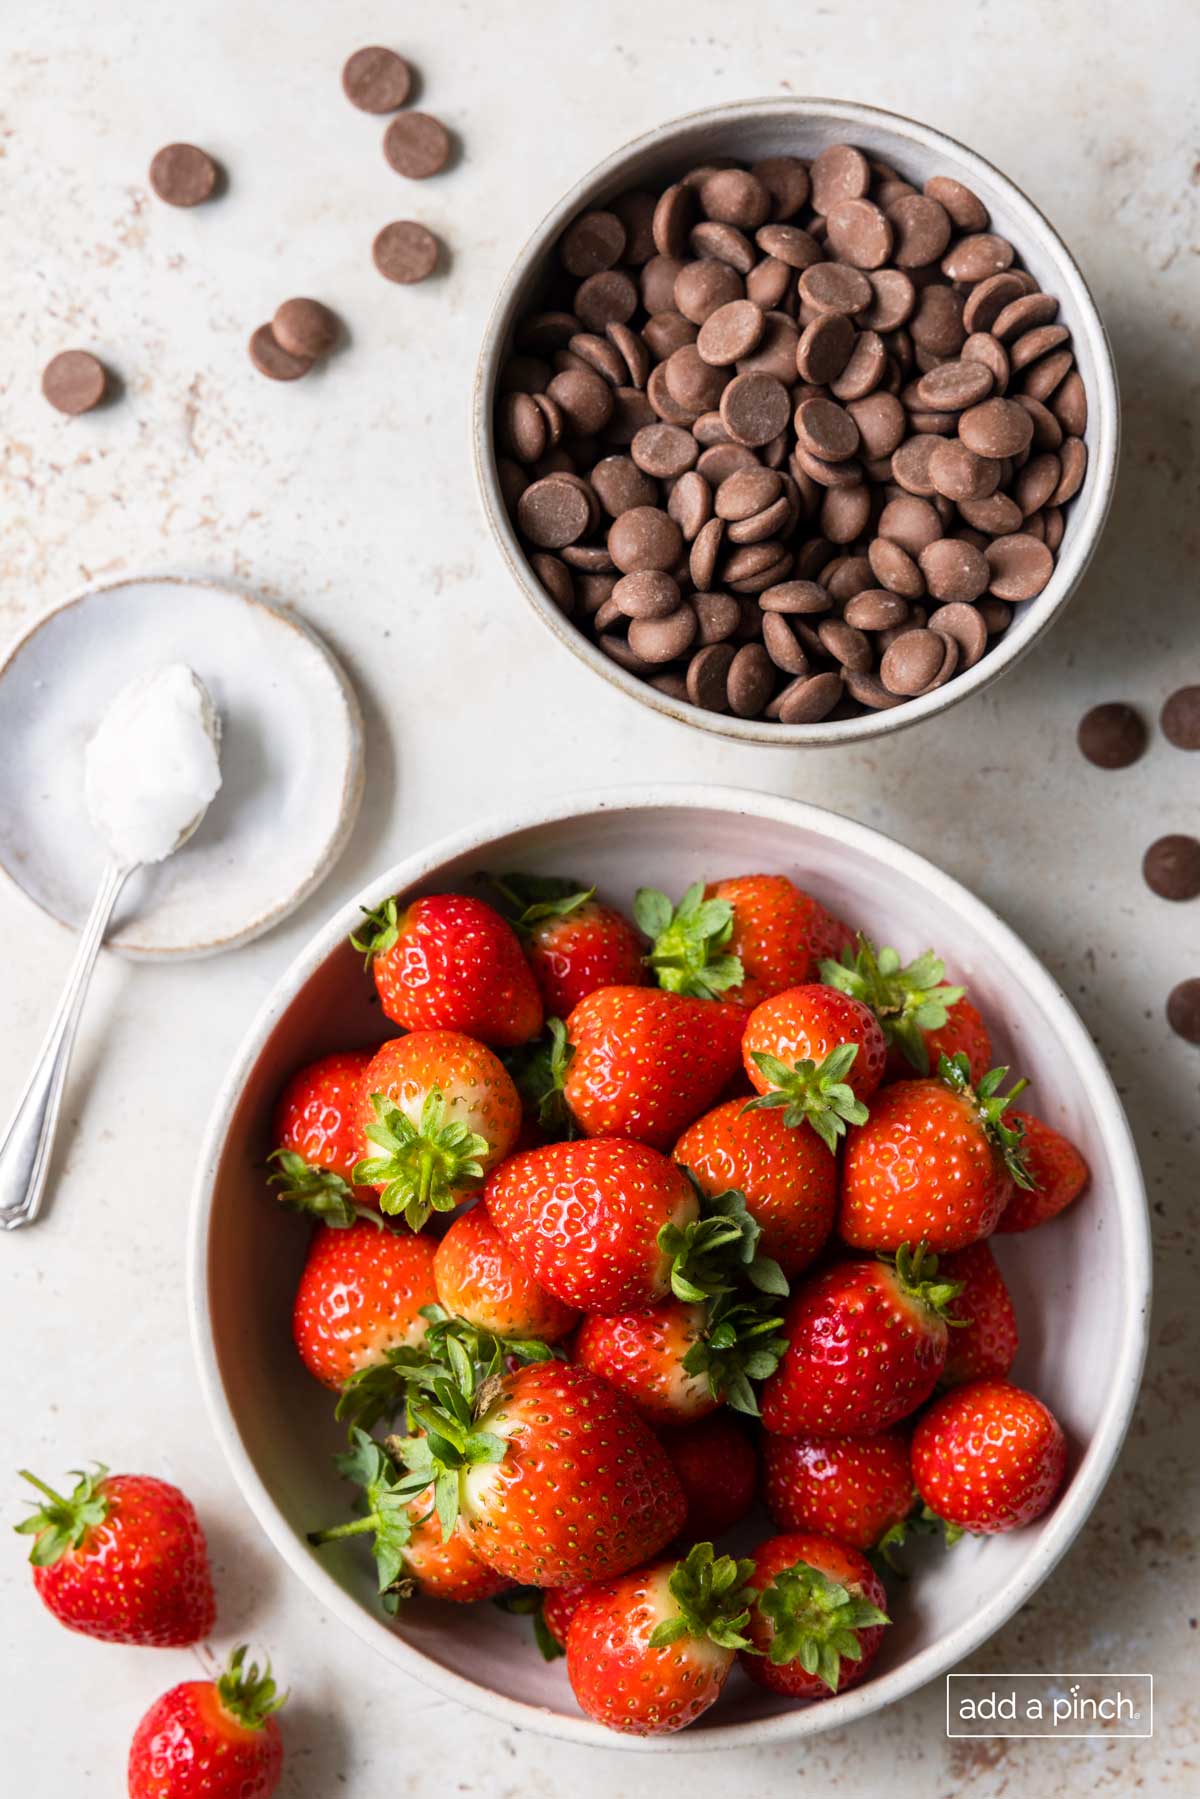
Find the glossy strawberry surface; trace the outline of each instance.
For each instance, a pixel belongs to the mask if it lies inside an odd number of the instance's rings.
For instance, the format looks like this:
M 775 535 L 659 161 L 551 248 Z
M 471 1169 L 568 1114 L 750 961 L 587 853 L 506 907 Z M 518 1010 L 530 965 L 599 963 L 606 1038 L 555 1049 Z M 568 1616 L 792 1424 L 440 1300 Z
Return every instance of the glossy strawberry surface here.
M 1011 1367 L 1018 1349 L 1018 1327 L 1013 1303 L 991 1249 L 984 1241 L 942 1258 L 938 1269 L 942 1278 L 962 1283 L 962 1291 L 945 1307 L 949 1330 L 947 1360 L 941 1376 L 943 1384 L 950 1385 L 986 1377 L 1003 1378 Z
M 516 1583 L 546 1587 L 612 1578 L 656 1554 L 677 1533 L 685 1514 L 684 1495 L 664 1450 L 627 1400 L 605 1381 L 582 1369 L 552 1361 L 527 1366 L 504 1378 L 500 1390 L 476 1422 L 478 1431 L 499 1437 L 506 1445 L 503 1460 L 470 1467 L 461 1478 L 462 1524 L 475 1555 Z
M 586 1714 L 611 1729 L 634 1735 L 655 1735 L 679 1730 L 694 1722 L 717 1700 L 733 1662 L 734 1650 L 686 1633 L 661 1648 L 651 1644 L 652 1632 L 677 1611 L 667 1586 L 675 1562 L 663 1560 L 587 1590 L 573 1614 L 567 1636 L 567 1672 L 575 1697 Z
M 642 984 L 648 980 L 644 962 L 645 940 L 634 924 L 617 910 L 592 899 L 561 917 L 549 917 L 529 927 L 525 946 L 548 1017 L 567 1018 L 576 1005 L 598 988 Z
M 664 1224 L 686 1225 L 698 1215 L 698 1200 L 685 1175 L 675 1164 L 647 1145 L 619 1139 L 593 1138 L 548 1145 L 512 1156 L 489 1177 L 485 1196 L 491 1218 L 519 1260 L 540 1285 L 568 1306 L 613 1315 L 647 1308 L 668 1294 L 670 1262 L 656 1241 Z
M 385 1015 L 407 1030 L 440 1029 L 459 1031 L 497 1047 L 511 1047 L 529 1040 L 542 1028 L 543 1007 L 535 979 L 513 930 L 495 909 L 474 897 L 444 893 L 417 900 L 397 914 L 395 939 L 373 957 L 372 972 Z
M 903 1243 L 924 1240 L 937 1254 L 963 1248 L 993 1231 L 1013 1188 L 1002 1159 L 982 1129 L 969 1098 L 952 1092 L 936 1080 L 911 1080 L 887 1086 L 874 1097 L 868 1122 L 850 1132 L 843 1159 L 841 1208 L 837 1230 L 853 1247 L 894 1252 Z
M 875 1435 L 919 1407 L 931 1395 L 946 1358 L 947 1327 L 937 1311 L 906 1291 L 896 1270 L 883 1262 L 867 1261 L 840 1264 L 807 1281 L 790 1302 L 783 1328 L 789 1348 L 761 1391 L 763 1425 L 769 1432 Z
M 588 1136 L 628 1137 L 663 1150 L 670 1149 L 683 1129 L 715 1102 L 738 1067 L 745 1015 L 738 1007 L 649 988 L 628 986 L 599 989 L 575 1007 L 566 1024 L 574 1052 L 564 1091 L 572 1113 Z
M 727 1409 L 721 1409 L 689 1424 L 659 1430 L 659 1438 L 681 1482 L 688 1510 L 680 1535 L 687 1544 L 721 1537 L 748 1513 L 755 1498 L 759 1462 L 750 1438 Z
M 1001 1533 L 1030 1523 L 1047 1511 L 1061 1486 L 1066 1464 L 1066 1443 L 1060 1426 L 1048 1408 L 1033 1395 L 1003 1380 L 982 1380 L 957 1388 L 938 1400 L 920 1420 L 913 1435 L 912 1462 L 915 1483 L 922 1501 L 940 1517 L 973 1533 Z
M 561 1648 L 565 1649 L 570 1622 L 583 1597 L 590 1589 L 590 1583 L 582 1582 L 566 1587 L 544 1589 L 542 1596 L 542 1614 L 548 1631 Z
M 894 1429 L 871 1437 L 825 1436 L 806 1433 L 789 1436 L 765 1435 L 762 1448 L 764 1498 L 772 1518 L 782 1531 L 813 1531 L 834 1538 L 861 1551 L 871 1550 L 890 1527 L 904 1519 L 912 1508 L 914 1494 L 907 1435 Z
M 990 1035 L 981 1014 L 969 998 L 965 995 L 948 1008 L 947 1023 L 922 1033 L 928 1053 L 930 1070 L 936 1070 L 941 1055 L 951 1057 L 960 1052 L 967 1054 L 972 1083 L 979 1082 L 993 1065 Z
M 351 1183 L 353 1168 L 364 1152 L 361 1119 L 361 1092 L 363 1076 L 372 1058 L 369 1051 L 346 1051 L 325 1056 L 296 1071 L 283 1090 L 276 1107 L 273 1126 L 274 1148 L 297 1154 L 310 1166 L 331 1171 Z
M 344 1229 L 320 1226 L 314 1234 L 293 1306 L 293 1334 L 305 1366 L 326 1385 L 337 1390 L 359 1369 L 382 1361 L 389 1349 L 421 1341 L 427 1325 L 420 1308 L 437 1303 L 434 1275 L 435 1245 L 432 1238 L 383 1229 L 365 1221 Z
M 1024 1127 L 1023 1156 L 1034 1187 L 1030 1190 L 1014 1188 L 996 1226 L 997 1232 L 1008 1233 L 1025 1231 L 1054 1217 L 1081 1196 L 1089 1181 L 1090 1171 L 1081 1153 L 1064 1135 L 1031 1114 L 1014 1109 L 1007 1116 Z
M 810 1129 L 787 1126 L 779 1109 L 746 1111 L 744 1099 L 734 1099 L 718 1105 L 691 1125 L 674 1146 L 674 1160 L 689 1169 L 704 1192 L 712 1197 L 734 1187 L 744 1194 L 749 1212 L 761 1228 L 760 1252 L 776 1260 L 788 1277 L 800 1273 L 813 1261 L 833 1229 L 837 1200 L 837 1159 Z
M 521 1100 L 510 1076 L 494 1052 L 483 1043 L 457 1030 L 415 1030 L 382 1044 L 361 1076 L 359 1121 L 367 1154 L 373 1153 L 365 1132 L 377 1119 L 373 1096 L 379 1094 L 398 1108 L 415 1128 L 419 1130 L 426 1101 L 435 1090 L 443 1097 L 446 1121 L 461 1124 L 484 1139 L 488 1149 L 478 1157 L 485 1171 L 507 1156 L 517 1139 L 522 1120 Z
M 579 1314 L 540 1286 L 510 1248 L 492 1220 L 482 1200 L 456 1218 L 438 1244 L 434 1260 L 434 1276 L 439 1302 L 447 1311 L 490 1333 L 507 1338 L 535 1338 L 551 1344 L 566 1336 L 578 1321 Z
M 404 1576 L 417 1594 L 447 1602 L 462 1604 L 482 1602 L 503 1593 L 511 1584 L 506 1577 L 478 1559 L 471 1547 L 467 1532 L 458 1524 L 445 1539 L 434 1508 L 434 1493 L 431 1487 L 411 1501 L 407 1508 L 413 1531 L 404 1552 Z
M 769 1092 L 773 1082 L 754 1059 L 758 1053 L 774 1057 L 791 1068 L 796 1062 L 807 1059 L 819 1064 L 840 1044 L 855 1044 L 858 1052 L 844 1080 L 858 1099 L 869 1102 L 882 1081 L 887 1058 L 887 1046 L 883 1031 L 873 1013 L 858 1000 L 820 983 L 792 988 L 761 1003 L 749 1015 L 741 1045 L 745 1073 L 758 1093 Z
M 131 1747 L 128 1769 L 128 1799 L 267 1799 L 277 1788 L 282 1775 L 283 1749 L 279 1726 L 272 1716 L 253 1729 L 241 1723 L 221 1702 L 215 1683 L 196 1679 L 179 1684 L 156 1701 L 139 1722 Z
M 733 929 L 726 952 L 741 959 L 744 981 L 728 995 L 749 1008 L 783 990 L 814 981 L 821 958 L 836 958 L 852 939 L 852 933 L 817 901 L 784 876 L 758 874 L 717 881 L 706 888 L 706 897 L 726 900 L 733 906 Z
M 645 1311 L 612 1317 L 589 1316 L 583 1320 L 575 1340 L 574 1361 L 615 1385 L 646 1419 L 658 1423 L 692 1421 L 714 1410 L 718 1404 L 704 1375 L 687 1374 L 682 1365 L 685 1356 L 704 1334 L 706 1307 L 671 1298 Z

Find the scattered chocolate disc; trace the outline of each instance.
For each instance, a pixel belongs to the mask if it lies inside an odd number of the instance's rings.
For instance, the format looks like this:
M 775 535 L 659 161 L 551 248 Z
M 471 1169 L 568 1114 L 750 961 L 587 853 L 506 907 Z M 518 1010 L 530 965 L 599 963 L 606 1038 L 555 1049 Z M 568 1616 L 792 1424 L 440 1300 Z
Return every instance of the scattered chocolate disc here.
M 388 280 L 402 284 L 413 284 L 428 278 L 436 270 L 439 254 L 438 240 L 425 226 L 411 221 L 397 221 L 384 226 L 374 240 L 372 248 L 373 259 L 378 270 Z
M 343 90 L 352 104 L 367 113 L 382 114 L 395 111 L 405 104 L 412 87 L 412 71 L 405 59 L 389 49 L 377 46 L 367 46 L 353 53 L 344 66 L 342 73 Z
M 103 364 L 91 353 L 76 350 L 59 353 L 47 364 L 42 376 L 42 391 L 48 402 L 62 413 L 74 416 L 83 414 L 95 408 L 105 396 L 107 385 L 107 374 Z
M 302 297 L 285 300 L 277 310 L 272 321 L 272 331 L 278 345 L 290 355 L 311 360 L 328 354 L 337 340 L 338 324 L 336 316 L 319 301 Z
M 1200 892 L 1200 840 L 1185 834 L 1169 834 L 1155 841 L 1147 850 L 1143 862 L 1143 874 L 1147 884 L 1158 896 L 1171 901 L 1185 901 L 1196 897 Z
M 178 207 L 187 208 L 206 202 L 215 191 L 218 174 L 217 163 L 203 150 L 186 142 L 166 145 L 155 154 L 149 167 L 149 182 L 156 195 L 166 203 Z
M 1161 723 L 1164 734 L 1174 746 L 1187 750 L 1200 749 L 1200 685 L 1191 685 L 1177 690 L 1166 700 L 1161 713 Z
M 451 141 L 446 127 L 432 115 L 419 112 L 410 112 L 397 117 L 390 123 L 384 136 L 383 145 L 385 158 L 395 171 L 412 179 L 424 179 L 437 174 L 443 169 L 450 155 Z
M 294 355 L 278 343 L 270 324 L 263 324 L 255 330 L 249 341 L 248 349 L 251 359 L 258 371 L 273 380 L 288 381 L 298 379 L 307 373 L 312 365 L 312 357 Z
M 1200 978 L 1193 977 L 1177 984 L 1168 997 L 1166 1011 L 1168 1022 L 1174 1032 L 1189 1043 L 1200 1044 Z
M 1098 767 L 1111 770 L 1129 766 L 1138 760 L 1144 752 L 1147 740 L 1146 726 L 1138 713 L 1125 702 L 1111 702 L 1099 705 L 1088 711 L 1079 724 L 1077 735 L 1079 749 L 1086 759 Z

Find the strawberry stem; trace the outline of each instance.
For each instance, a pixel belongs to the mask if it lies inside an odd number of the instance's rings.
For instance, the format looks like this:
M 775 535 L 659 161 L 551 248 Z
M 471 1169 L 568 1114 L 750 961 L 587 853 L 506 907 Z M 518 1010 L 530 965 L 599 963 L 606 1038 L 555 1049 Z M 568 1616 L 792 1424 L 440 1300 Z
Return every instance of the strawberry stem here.
M 819 1064 L 807 1057 L 789 1067 L 776 1057 L 763 1052 L 752 1052 L 754 1062 L 771 1083 L 771 1089 L 746 1102 L 741 1111 L 784 1108 L 784 1124 L 793 1129 L 808 1124 L 832 1154 L 849 1124 L 860 1125 L 867 1121 L 869 1111 L 845 1080 L 857 1056 L 859 1045 L 845 1042 L 833 1048 Z
M 18 1534 L 31 1535 L 35 1538 L 28 1559 L 35 1567 L 51 1567 L 70 1551 L 80 1547 L 88 1531 L 104 1522 L 109 1514 L 109 1500 L 99 1489 L 108 1470 L 99 1463 L 92 1474 L 74 1470 L 79 1482 L 68 1499 L 28 1470 L 20 1470 L 20 1477 L 29 1482 L 47 1500 L 13 1528 Z
M 267 1160 L 279 1164 L 268 1177 L 269 1184 L 278 1189 L 277 1196 L 281 1203 L 315 1217 L 333 1228 L 347 1228 L 364 1216 L 377 1220 L 374 1212 L 356 1206 L 352 1190 L 343 1178 L 335 1172 L 309 1164 L 297 1153 L 282 1148 L 274 1151 Z
M 820 980 L 862 1002 L 875 1014 L 889 1043 L 896 1044 L 919 1074 L 929 1073 L 929 1055 L 924 1033 L 946 1025 L 950 1007 L 964 997 L 965 989 L 946 984 L 944 964 L 931 949 L 904 966 L 894 948 L 876 949 L 872 941 L 860 932 L 855 949 L 847 949 L 840 960 L 823 960 L 819 965 Z
M 744 982 L 744 968 L 739 958 L 725 951 L 733 933 L 734 915 L 730 901 L 704 898 L 704 881 L 690 885 L 676 908 L 665 894 L 652 888 L 641 888 L 635 896 L 634 913 L 637 924 L 653 944 L 646 961 L 664 990 L 693 997 L 715 999 Z
M 287 1693 L 279 1694 L 267 1660 L 261 1672 L 254 1662 L 246 1663 L 247 1645 L 240 1645 L 233 1651 L 226 1669 L 216 1682 L 218 1696 L 223 1709 L 245 1729 L 261 1730 L 269 1716 L 280 1709 L 286 1701 Z

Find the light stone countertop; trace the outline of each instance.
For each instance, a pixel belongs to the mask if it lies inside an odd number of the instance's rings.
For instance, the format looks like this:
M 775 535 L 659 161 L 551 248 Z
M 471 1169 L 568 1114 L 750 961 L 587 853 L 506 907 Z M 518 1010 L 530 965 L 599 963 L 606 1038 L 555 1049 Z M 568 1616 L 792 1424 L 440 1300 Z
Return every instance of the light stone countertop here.
M 185 1214 L 199 1132 L 231 1051 L 274 978 L 327 912 L 381 866 L 440 833 L 541 794 L 630 778 L 713 780 L 804 796 L 886 829 L 947 867 L 1026 935 L 1079 1006 L 1125 1094 L 1148 1174 L 1158 1256 L 1152 1352 L 1131 1438 L 1090 1526 L 1032 1604 L 974 1660 L 975 1668 L 1153 1669 L 1159 1710 L 1153 1742 L 946 1742 L 941 1683 L 850 1732 L 740 1758 L 688 1758 L 683 1773 L 694 1799 L 793 1793 L 1035 1799 L 1056 1791 L 1198 1795 L 1196 1515 L 1196 1120 L 1200 1056 L 1166 1032 L 1162 1001 L 1175 980 L 1200 972 L 1200 910 L 1168 907 L 1142 887 L 1138 863 L 1153 836 L 1195 826 L 1198 766 L 1157 738 L 1142 764 L 1118 776 L 1090 770 L 1073 747 L 1078 715 L 1099 698 L 1130 698 L 1152 715 L 1173 686 L 1200 677 L 1196 616 L 1200 224 L 1199 23 L 1189 0 L 1072 6 L 1038 0 L 734 6 L 711 0 L 613 0 L 556 8 L 460 0 L 420 9 L 320 0 L 284 11 L 261 0 L 194 0 L 192 7 L 48 0 L 10 11 L 3 34 L 4 352 L 0 359 L 0 644 L 86 580 L 157 570 L 231 578 L 298 607 L 335 647 L 360 690 L 369 730 L 367 802 L 347 855 L 288 926 L 223 961 L 158 969 L 101 961 L 75 1061 L 46 1221 L 0 1243 L 0 1418 L 7 1463 L 56 1475 L 92 1457 L 177 1478 L 211 1527 L 226 1645 L 251 1634 L 295 1691 L 285 1719 L 290 1799 L 378 1795 L 652 1795 L 665 1766 L 542 1740 L 464 1713 L 391 1671 L 321 1612 L 260 1538 L 212 1443 L 180 1318 Z M 482 526 L 468 458 L 468 380 L 489 301 L 520 240 L 567 183 L 632 134 L 705 103 L 772 93 L 841 95 L 922 117 L 971 143 L 1025 186 L 1077 251 L 1115 341 L 1125 408 L 1124 466 L 1107 536 L 1067 620 L 992 693 L 887 745 L 796 754 L 729 745 L 632 707 L 552 642 L 516 594 Z M 16 1538 L 0 1560 L 4 1784 L 35 1799 L 116 1794 L 130 1731 L 152 1696 L 193 1669 L 188 1656 L 102 1648 L 61 1631 L 34 1601 Z M 417 190 L 390 173 L 377 147 L 383 125 L 345 105 L 337 73 L 350 50 L 394 42 L 422 72 L 421 101 L 462 135 L 461 165 Z M 3 886 L 0 1111 L 7 1111 L 42 1034 L 72 947 L 66 934 Z M 294 387 L 263 381 L 244 353 L 247 334 L 292 292 L 325 295 L 349 322 L 350 347 Z M 153 202 L 144 175 L 152 151 L 177 137 L 207 145 L 230 169 L 229 194 L 190 215 Z M 122 374 L 124 399 L 88 419 L 63 421 L 40 398 L 42 365 L 67 346 L 93 347 Z M 416 290 L 388 287 L 370 265 L 371 236 L 396 215 L 425 219 L 453 248 L 449 275 Z

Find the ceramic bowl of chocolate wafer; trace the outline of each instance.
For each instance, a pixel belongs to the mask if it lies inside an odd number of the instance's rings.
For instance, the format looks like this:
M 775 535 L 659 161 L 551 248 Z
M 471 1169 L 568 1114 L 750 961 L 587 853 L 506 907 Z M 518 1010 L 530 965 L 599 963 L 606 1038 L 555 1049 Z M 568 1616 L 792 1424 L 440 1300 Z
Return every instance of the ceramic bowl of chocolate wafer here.
M 1049 629 L 1081 582 L 1104 527 L 1119 460 L 1119 404 L 1111 349 L 1095 303 L 1071 253 L 1039 208 L 986 159 L 931 127 L 857 103 L 793 98 L 729 104 L 666 124 L 618 150 L 576 184 L 532 233 L 502 286 L 485 333 L 473 394 L 476 477 L 490 527 L 517 586 L 550 631 L 594 672 L 639 702 L 689 725 L 741 741 L 788 746 L 862 740 L 932 717 L 997 680 Z

